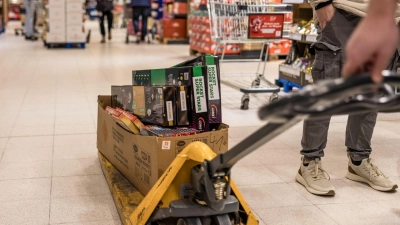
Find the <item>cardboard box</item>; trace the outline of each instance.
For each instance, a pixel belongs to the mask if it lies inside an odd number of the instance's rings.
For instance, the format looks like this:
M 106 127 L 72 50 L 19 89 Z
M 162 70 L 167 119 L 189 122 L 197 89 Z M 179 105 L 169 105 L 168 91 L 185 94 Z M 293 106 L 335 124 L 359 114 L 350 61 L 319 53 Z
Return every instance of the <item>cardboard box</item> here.
M 181 68 L 172 68 L 160 69 L 146 70 L 132 71 L 132 79 L 133 85 L 154 86 L 180 86 L 184 85 L 187 86 L 191 85 L 192 70 L 191 67 L 185 67 Z
M 228 151 L 228 126 L 223 124 L 215 127 L 216 131 L 207 132 L 189 136 L 177 137 L 167 137 L 145 136 L 135 135 L 127 131 L 117 124 L 111 115 L 108 114 L 104 109 L 111 104 L 111 96 L 98 96 L 97 144 L 97 148 L 136 188 L 145 196 L 175 158 L 177 154 L 185 148 L 190 143 L 196 141 L 201 141 L 209 145 L 217 154 Z
M 68 12 L 66 15 L 66 24 L 71 25 L 78 25 L 82 26 L 83 22 L 83 17 L 82 13 L 78 12 Z
M 82 33 L 77 33 L 73 34 L 69 33 L 69 35 L 67 32 L 66 40 L 67 42 L 72 43 L 86 43 L 86 37 L 85 33 L 81 32 Z
M 156 125 L 165 126 L 176 126 L 176 120 L 175 116 L 176 110 L 176 88 L 172 86 L 133 86 L 133 102 L 132 106 L 133 112 L 136 116 L 138 116 L 143 123 L 148 123 Z
M 66 11 L 69 13 L 70 12 L 83 12 L 83 3 L 79 2 L 71 2 L 67 1 L 66 7 Z
M 65 35 L 66 34 L 65 31 L 66 28 L 65 23 L 59 22 L 52 22 L 50 23 L 49 24 L 49 32 L 52 33 L 57 33 Z
M 49 43 L 64 43 L 66 42 L 66 38 L 65 33 L 47 33 L 46 36 L 46 42 Z
M 48 5 L 49 7 L 54 6 L 65 6 L 65 0 L 48 0 Z
M 205 78 L 206 86 L 207 100 L 208 114 L 209 112 L 208 119 L 209 123 L 222 123 L 222 109 L 221 94 L 220 77 L 220 73 L 219 58 L 211 55 L 204 55 L 182 63 L 174 67 L 185 66 L 206 66 L 205 71 L 202 72 L 206 75 Z
M 50 21 L 55 22 L 64 22 L 65 24 L 65 7 L 53 6 L 52 5 L 49 9 L 49 24 L 50 22 Z
M 163 37 L 166 38 L 187 38 L 187 20 L 185 19 L 163 19 Z
M 120 108 L 129 112 L 133 113 L 132 105 L 133 101 L 133 94 L 132 85 L 125 85 L 123 86 L 111 86 L 111 94 L 112 98 L 111 107 L 114 108 Z

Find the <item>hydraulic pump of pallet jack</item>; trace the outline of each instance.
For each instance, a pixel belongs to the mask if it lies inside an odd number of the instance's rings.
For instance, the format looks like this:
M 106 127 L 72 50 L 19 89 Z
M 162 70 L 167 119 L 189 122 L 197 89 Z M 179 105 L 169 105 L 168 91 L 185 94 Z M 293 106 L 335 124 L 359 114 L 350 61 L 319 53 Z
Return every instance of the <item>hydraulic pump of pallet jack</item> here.
M 230 170 L 238 161 L 281 133 L 295 124 L 305 119 L 319 119 L 335 115 L 352 114 L 370 112 L 400 112 L 400 95 L 395 93 L 393 86 L 400 86 L 400 75 L 384 71 L 384 81 L 380 84 L 374 83 L 371 79 L 369 74 L 364 74 L 345 79 L 344 78 L 332 80 L 323 81 L 314 86 L 307 86 L 302 90 L 263 107 L 259 111 L 259 117 L 263 120 L 268 120 L 268 124 L 248 137 L 226 153 L 220 154 L 210 161 L 205 161 L 191 170 L 191 183 L 196 193 L 194 199 L 199 204 L 206 205 L 214 210 L 219 211 L 232 204 L 230 181 Z M 265 134 L 263 137 L 259 134 Z

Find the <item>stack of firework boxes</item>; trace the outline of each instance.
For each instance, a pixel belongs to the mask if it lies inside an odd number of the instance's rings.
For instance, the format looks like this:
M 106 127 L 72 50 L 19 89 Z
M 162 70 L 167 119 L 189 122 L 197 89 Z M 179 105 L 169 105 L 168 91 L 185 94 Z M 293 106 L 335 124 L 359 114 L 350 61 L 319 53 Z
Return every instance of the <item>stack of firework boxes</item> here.
M 219 72 L 219 62 L 218 58 L 210 55 L 206 55 L 184 62 L 171 68 L 132 71 L 132 76 L 133 86 L 112 86 L 112 107 L 118 107 L 130 112 L 139 118 L 145 124 L 156 125 L 166 127 L 190 127 L 198 130 L 202 132 L 210 130 L 210 124 L 219 124 L 222 122 L 221 97 L 221 92 Z
M 97 145 L 99 152 L 107 158 L 142 194 L 146 195 L 179 153 L 192 143 L 199 141 L 207 144 L 216 154 L 228 151 L 228 126 L 222 123 L 221 108 L 221 94 L 219 64 L 218 58 L 206 55 L 182 63 L 171 68 L 133 71 L 132 78 L 134 84 L 126 86 L 112 86 L 112 95 L 98 96 L 98 110 Z M 140 120 L 145 128 L 140 130 L 140 136 L 137 131 L 132 132 L 120 123 L 123 119 L 113 116 L 112 109 L 123 112 L 129 120 Z M 153 134 L 142 134 L 143 130 Z M 176 131 L 182 135 L 175 135 Z

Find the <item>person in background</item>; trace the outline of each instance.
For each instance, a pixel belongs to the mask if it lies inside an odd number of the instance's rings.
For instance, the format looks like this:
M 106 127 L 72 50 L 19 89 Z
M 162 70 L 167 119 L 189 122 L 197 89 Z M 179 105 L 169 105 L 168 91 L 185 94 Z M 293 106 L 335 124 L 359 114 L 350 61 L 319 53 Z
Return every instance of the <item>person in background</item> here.
M 147 34 L 147 25 L 148 17 L 150 16 L 151 12 L 151 4 L 150 0 L 132 0 L 131 3 L 132 10 L 133 14 L 133 23 L 134 29 L 136 33 L 137 39 L 137 43 L 144 42 Z M 141 30 L 140 32 L 139 25 L 139 19 L 141 15 L 141 19 L 142 23 L 141 26 Z
M 343 66 L 346 61 L 346 46 L 350 37 L 363 17 L 365 16 L 369 1 L 349 0 L 309 0 L 310 3 L 313 8 L 315 17 L 315 22 L 318 29 L 318 34 L 317 41 L 314 46 L 316 53 L 316 58 L 312 70 L 312 74 L 314 82 L 320 81 L 318 80 L 340 78 Z M 347 123 L 345 146 L 347 147 L 348 159 L 348 171 L 345 178 L 355 181 L 363 182 L 369 185 L 374 189 L 381 191 L 392 191 L 399 187 L 393 182 L 372 162 L 370 155 L 372 151 L 371 144 L 371 140 L 376 122 L 377 112 L 353 115 L 349 115 Z M 326 148 L 328 131 L 331 118 L 318 120 L 305 120 L 303 126 L 302 149 L 301 153 L 303 156 L 300 168 L 296 174 L 295 178 L 301 184 L 311 193 L 318 195 L 335 195 L 335 190 L 330 181 L 328 173 L 322 168 L 321 159 L 324 155 L 324 149 Z M 388 66 L 389 58 L 379 59 L 374 54 L 368 53 L 368 60 L 375 60 L 381 68 L 394 68 Z M 358 36 L 358 39 L 369 38 L 380 35 L 377 31 L 380 27 L 368 27 L 368 31 L 364 31 L 363 36 Z M 366 55 L 365 51 L 371 51 L 375 53 L 378 46 L 374 46 L 375 50 L 370 50 L 371 46 L 362 46 L 363 51 L 357 52 L 350 50 L 352 54 L 348 60 L 353 60 L 357 56 Z M 387 26 L 393 28 L 395 14 L 393 9 L 390 23 L 384 25 L 380 22 L 376 22 L 377 25 Z M 371 2 L 377 7 L 384 5 L 387 0 Z M 386 56 L 393 55 L 395 48 L 391 45 L 391 51 L 387 50 Z M 350 41 L 350 46 L 355 44 Z M 397 5 L 393 2 L 392 7 Z M 351 70 L 351 73 L 356 72 Z
M 25 39 L 28 40 L 36 41 L 38 39 L 34 34 L 34 16 L 35 4 L 34 0 L 24 0 L 24 4 L 26 13 L 25 20 Z
M 98 11 L 100 23 L 100 29 L 102 37 L 101 42 L 101 43 L 105 43 L 106 42 L 105 35 L 106 35 L 104 21 L 105 17 L 107 17 L 108 25 L 108 40 L 111 40 L 112 38 L 111 30 L 113 25 L 113 13 L 112 11 L 114 7 L 113 0 L 97 0 L 96 10 Z

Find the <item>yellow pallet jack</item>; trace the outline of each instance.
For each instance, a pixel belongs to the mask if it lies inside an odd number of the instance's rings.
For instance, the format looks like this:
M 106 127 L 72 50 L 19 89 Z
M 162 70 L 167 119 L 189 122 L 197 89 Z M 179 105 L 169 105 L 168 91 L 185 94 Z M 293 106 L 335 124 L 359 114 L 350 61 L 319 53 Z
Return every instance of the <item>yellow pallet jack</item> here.
M 260 109 L 259 116 L 262 120 L 269 120 L 267 124 L 227 152 L 217 155 L 205 144 L 200 142 L 195 142 L 186 147 L 175 159 L 146 196 L 141 195 L 115 168 L 103 155 L 99 153 L 100 162 L 121 218 L 123 225 L 257 225 L 258 221 L 230 176 L 230 170 L 238 161 L 295 124 L 305 119 L 318 119 L 335 115 L 370 112 L 374 111 L 385 112 L 400 112 L 400 95 L 396 95 L 392 87 L 400 85 L 400 75 L 385 72 L 384 84 L 375 84 L 367 73 L 347 79 L 339 79 L 320 82 L 314 86 L 309 86 L 298 92 L 287 96 Z M 192 188 L 190 192 L 182 193 L 180 183 L 190 183 Z M 363 94 L 379 92 L 385 94 L 385 97 L 366 98 Z M 350 99 L 343 96 L 357 96 Z

